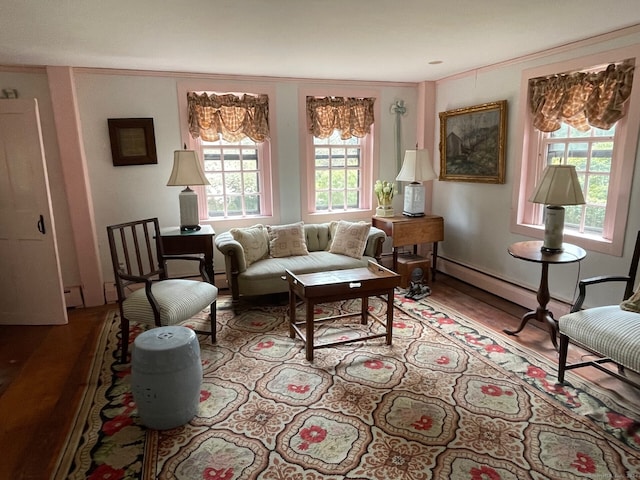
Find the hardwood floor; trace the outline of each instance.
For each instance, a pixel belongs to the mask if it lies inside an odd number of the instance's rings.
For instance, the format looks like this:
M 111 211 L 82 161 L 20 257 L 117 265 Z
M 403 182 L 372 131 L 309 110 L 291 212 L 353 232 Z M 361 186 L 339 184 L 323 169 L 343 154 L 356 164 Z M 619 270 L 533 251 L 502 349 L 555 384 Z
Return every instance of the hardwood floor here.
M 62 326 L 0 326 L 0 453 L 0 479 L 38 479 L 49 478 L 69 429 L 86 380 L 89 365 L 94 353 L 96 341 L 107 312 L 116 306 L 109 305 L 95 308 L 71 310 L 69 314 L 69 324 Z M 525 309 L 521 307 L 442 274 L 438 274 L 436 281 L 431 283 L 433 299 L 451 306 L 464 315 L 468 315 L 497 331 L 518 326 Z M 548 332 L 535 322 L 530 322 L 524 330 L 513 339 L 555 361 L 558 357 L 549 338 Z M 589 377 L 604 387 L 615 391 L 629 399 L 635 399 L 640 412 L 640 393 L 630 386 L 588 367 L 575 372 Z M 581 353 L 571 348 L 572 361 L 576 360 Z M 220 295 L 228 293 L 221 289 Z

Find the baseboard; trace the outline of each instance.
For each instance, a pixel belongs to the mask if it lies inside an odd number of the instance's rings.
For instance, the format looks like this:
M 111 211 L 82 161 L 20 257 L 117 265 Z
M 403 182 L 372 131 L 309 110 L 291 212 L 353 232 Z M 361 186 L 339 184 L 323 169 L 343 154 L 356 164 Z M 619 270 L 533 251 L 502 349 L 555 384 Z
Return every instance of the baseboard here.
M 535 310 L 538 304 L 536 296 L 537 292 L 531 289 L 517 285 L 493 275 L 488 275 L 473 268 L 450 260 L 442 257 L 438 257 L 437 262 L 437 271 L 444 273 L 464 282 L 468 283 L 488 292 L 531 310 Z M 552 298 L 546 307 L 553 313 L 555 318 L 569 312 L 571 305 L 570 301 Z

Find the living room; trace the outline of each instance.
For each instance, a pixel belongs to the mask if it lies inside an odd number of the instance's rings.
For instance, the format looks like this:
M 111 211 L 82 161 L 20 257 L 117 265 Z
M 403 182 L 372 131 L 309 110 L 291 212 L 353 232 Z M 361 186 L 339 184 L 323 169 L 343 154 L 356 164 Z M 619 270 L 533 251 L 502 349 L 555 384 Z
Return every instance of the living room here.
M 416 82 L 366 82 L 187 74 L 86 68 L 7 66 L 0 69 L 1 85 L 17 89 L 20 98 L 38 98 L 64 288 L 74 290 L 81 284 L 87 307 L 103 303 L 105 287 L 112 277 L 105 225 L 157 215 L 163 227 L 179 223 L 178 188 L 165 186 L 171 171 L 173 152 L 189 140 L 186 112 L 180 110 L 180 95 L 192 85 L 223 89 L 271 92 L 271 111 L 274 215 L 262 222 L 276 224 L 311 219 L 305 208 L 299 181 L 304 147 L 304 96 L 311 93 L 329 95 L 373 95 L 376 99 L 375 139 L 378 143 L 373 178 L 392 179 L 397 175 L 396 118 L 389 108 L 400 99 L 408 107 L 401 121 L 401 147 L 404 151 L 419 142 L 430 151 L 437 173 L 440 165 L 438 112 L 503 100 L 507 101 L 507 128 L 504 184 L 438 181 L 428 182 L 426 211 L 445 218 L 445 240 L 439 244 L 439 269 L 532 309 L 536 304 L 535 293 L 539 280 L 539 269 L 510 257 L 506 250 L 512 243 L 526 239 L 542 239 L 543 228 L 529 229 L 524 237 L 514 218 L 520 183 L 520 163 L 522 156 L 523 72 L 541 65 L 558 64 L 622 48 L 633 50 L 640 38 L 637 26 L 578 43 L 434 81 Z M 549 282 L 553 300 L 571 304 L 578 275 L 584 277 L 626 270 L 640 221 L 631 207 L 621 226 L 616 226 L 617 253 L 607 255 L 589 248 L 588 256 L 579 264 L 552 269 Z M 158 164 L 113 167 L 107 124 L 108 118 L 153 118 Z M 75 95 L 77 118 L 62 131 L 55 130 L 56 116 L 59 122 L 69 93 Z M 220 219 L 210 222 L 218 232 L 258 222 L 253 219 L 230 223 Z M 627 191 L 621 191 L 621 202 L 636 205 L 640 188 L 636 179 Z M 582 239 L 567 234 L 567 241 L 583 246 Z M 371 209 L 354 219 L 367 220 L 374 213 Z M 396 211 L 403 209 L 399 195 L 393 200 Z M 636 178 L 632 167 L 621 175 Z M 635 96 L 633 91 L 629 109 L 633 116 Z M 604 297 L 596 300 L 611 303 L 616 298 Z M 339 215 L 322 215 L 328 221 L 336 219 Z
M 270 96 L 271 145 L 273 161 L 273 216 L 259 221 L 266 224 L 281 224 L 316 218 L 305 210 L 306 200 L 300 187 L 305 130 L 305 95 L 375 96 L 375 138 L 377 143 L 373 178 L 394 179 L 398 171 L 396 134 L 398 117 L 389 109 L 400 100 L 408 107 L 401 119 L 400 144 L 403 151 L 418 144 L 429 150 L 437 173 L 440 169 L 440 112 L 503 100 L 508 104 L 505 183 L 495 184 L 435 180 L 427 185 L 426 211 L 444 217 L 446 238 L 439 244 L 438 270 L 532 310 L 537 305 L 536 292 L 540 279 L 540 266 L 512 258 L 507 251 L 511 243 L 543 238 L 543 226 L 523 231 L 516 224 L 526 106 L 526 74 L 557 65 L 561 71 L 578 60 L 604 63 L 639 57 L 640 51 L 640 26 L 635 25 L 504 61 L 488 64 L 433 80 L 402 81 L 356 80 L 206 73 L 189 70 L 171 72 L 156 68 L 103 67 L 13 63 L 0 66 L 0 88 L 15 89 L 20 98 L 38 98 L 39 110 L 64 287 L 74 292 L 82 285 L 82 293 L 71 300 L 89 307 L 103 305 L 113 279 L 105 226 L 156 215 L 164 227 L 179 223 L 178 188 L 165 186 L 171 172 L 173 153 L 189 140 L 186 111 L 180 108 L 183 94 L 189 89 L 265 93 Z M 609 273 L 627 272 L 640 222 L 637 210 L 640 193 L 636 129 L 628 134 L 628 148 L 632 151 L 631 168 L 621 173 L 630 183 L 615 199 L 629 209 L 616 226 L 617 251 L 604 252 L 589 248 L 582 238 L 567 233 L 565 241 L 586 247 L 587 257 L 579 263 L 551 268 L 549 283 L 555 315 L 567 312 L 575 297 L 577 279 Z M 117 167 L 113 165 L 107 118 L 153 118 L 158 164 Z M 636 77 L 628 109 L 628 118 L 640 117 L 640 79 Z M 232 222 L 203 220 L 218 232 L 259 222 L 255 218 Z M 593 299 L 594 303 L 619 303 L 619 292 L 608 290 Z M 374 209 L 349 218 L 369 221 Z M 403 208 L 400 195 L 393 202 L 397 212 Z M 321 217 L 328 222 L 342 217 L 336 214 Z M 214 264 L 221 265 L 223 260 L 217 251 Z

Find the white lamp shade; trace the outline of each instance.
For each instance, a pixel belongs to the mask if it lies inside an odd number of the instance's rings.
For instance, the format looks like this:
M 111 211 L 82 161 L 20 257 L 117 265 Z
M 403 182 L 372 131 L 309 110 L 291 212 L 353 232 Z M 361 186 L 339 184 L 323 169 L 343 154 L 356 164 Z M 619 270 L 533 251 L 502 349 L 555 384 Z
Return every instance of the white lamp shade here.
M 428 150 L 422 149 L 417 150 L 409 150 L 405 151 L 404 159 L 402 167 L 395 181 L 414 182 L 422 182 L 432 180 L 437 177 L 432 164 Z
M 210 183 L 205 175 L 199 160 L 195 151 L 191 150 L 178 150 L 174 152 L 174 161 L 173 168 L 167 186 L 180 186 L 203 185 L 209 185 Z
M 576 171 L 574 166 L 568 165 L 549 165 L 546 168 L 541 179 L 529 201 L 540 204 L 557 206 L 576 205 L 584 204 L 585 202 Z

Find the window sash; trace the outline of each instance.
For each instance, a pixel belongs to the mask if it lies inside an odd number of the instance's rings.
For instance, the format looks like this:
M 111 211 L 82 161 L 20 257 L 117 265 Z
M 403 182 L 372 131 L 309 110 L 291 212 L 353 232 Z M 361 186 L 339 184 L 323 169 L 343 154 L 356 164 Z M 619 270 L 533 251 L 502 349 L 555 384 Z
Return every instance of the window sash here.
M 607 210 L 608 199 L 612 196 L 611 181 L 611 172 L 615 169 L 613 153 L 615 146 L 615 126 L 608 130 L 590 128 L 588 132 L 580 133 L 569 125 L 563 124 L 562 128 L 552 133 L 538 132 L 538 149 L 543 167 L 551 164 L 574 165 L 587 204 L 565 207 L 565 229 L 581 234 L 604 236 L 607 223 L 607 215 L 611 215 Z M 603 203 L 597 203 L 598 187 L 602 188 L 606 186 L 607 193 Z M 541 226 L 544 222 L 542 210 L 538 208 L 533 223 Z M 612 143 L 611 147 L 607 150 L 605 144 Z M 603 158 L 604 162 L 599 162 L 597 158 Z
M 269 149 L 269 141 L 256 143 L 246 138 L 237 142 L 228 142 L 223 139 L 213 142 L 209 142 L 199 139 L 197 143 L 204 166 L 205 174 L 212 184 L 201 189 L 206 217 L 211 220 L 271 216 L 266 190 L 269 184 L 265 170 L 266 159 Z M 218 209 L 211 210 L 210 203 L 218 201 Z M 255 188 L 247 191 L 248 183 L 255 183 Z M 238 188 L 234 191 L 230 187 L 234 181 Z
M 341 140 L 339 133 L 334 131 L 332 135 L 326 139 L 313 138 L 313 195 L 314 203 L 312 213 L 327 212 L 327 213 L 362 209 L 362 204 L 365 197 L 363 190 L 364 167 L 363 148 L 362 142 L 356 137 L 346 140 Z M 318 185 L 321 180 L 327 187 L 319 189 Z M 355 175 L 355 182 L 352 180 Z M 322 161 L 323 156 L 326 160 Z

